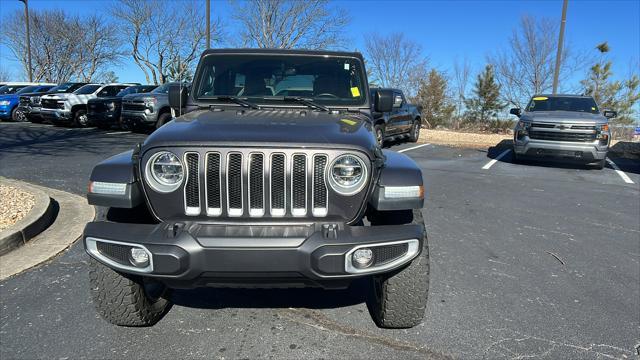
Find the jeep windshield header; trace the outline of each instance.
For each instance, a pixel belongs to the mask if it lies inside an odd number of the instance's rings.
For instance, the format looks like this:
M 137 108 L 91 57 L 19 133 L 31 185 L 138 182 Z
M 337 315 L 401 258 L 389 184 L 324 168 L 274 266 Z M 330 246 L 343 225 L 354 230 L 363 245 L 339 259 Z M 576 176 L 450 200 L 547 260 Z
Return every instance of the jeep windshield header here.
M 533 112 L 538 111 L 561 111 L 584 112 L 598 114 L 599 110 L 594 99 L 590 97 L 553 96 L 534 96 L 531 100 L 525 111 Z
M 204 57 L 199 70 L 198 78 L 194 84 L 194 99 L 199 102 L 212 103 L 222 97 L 238 97 L 262 105 L 278 105 L 285 103 L 299 106 L 300 102 L 292 99 L 301 97 L 326 106 L 358 106 L 367 104 L 363 66 L 358 58 L 316 55 L 246 54 L 212 54 Z

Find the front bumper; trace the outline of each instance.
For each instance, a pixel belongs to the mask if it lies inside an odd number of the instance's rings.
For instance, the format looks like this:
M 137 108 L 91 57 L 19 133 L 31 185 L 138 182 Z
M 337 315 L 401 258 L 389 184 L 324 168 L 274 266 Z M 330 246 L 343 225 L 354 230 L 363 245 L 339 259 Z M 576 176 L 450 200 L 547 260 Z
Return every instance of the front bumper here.
M 559 141 L 554 141 L 530 139 L 526 136 L 521 139 L 514 138 L 514 152 L 519 155 L 530 157 L 549 157 L 566 158 L 578 160 L 591 161 L 602 160 L 606 158 L 608 148 L 608 144 L 602 144 L 597 140 L 592 142 L 586 143 Z
M 133 127 L 151 127 L 156 125 L 157 119 L 157 115 L 155 112 L 149 113 L 142 111 L 135 111 L 121 110 L 121 122 L 124 126 Z
M 406 265 L 422 251 L 425 230 L 422 225 L 379 226 L 373 227 L 320 224 L 276 226 L 228 225 L 215 225 L 192 223 L 130 224 L 106 222 L 90 222 L 85 228 L 83 239 L 85 247 L 90 256 L 110 267 L 122 272 L 154 277 L 174 288 L 190 288 L 207 286 L 262 287 L 284 286 L 289 287 L 317 286 L 327 288 L 344 288 L 355 278 L 371 274 L 388 272 Z M 355 270 L 347 263 L 352 252 L 359 247 L 368 247 L 374 251 L 374 263 L 369 271 Z M 131 250 L 125 246 L 144 248 L 151 257 L 148 267 L 136 269 L 132 264 L 126 265 L 121 254 L 128 254 Z M 116 248 L 114 258 L 109 251 L 101 252 L 98 245 L 101 241 L 125 248 L 119 252 Z M 390 257 L 389 251 L 395 251 L 395 257 Z
M 11 118 L 11 114 L 12 108 L 10 105 L 0 105 L 0 119 L 7 120 Z
M 64 123 L 72 121 L 72 116 L 71 112 L 61 109 L 57 109 L 41 108 L 40 115 L 44 120 L 47 120 L 53 123 Z
M 100 111 L 92 111 L 90 110 L 87 115 L 90 122 L 94 124 L 115 125 L 119 123 L 120 118 L 118 114 L 114 111 L 98 112 Z

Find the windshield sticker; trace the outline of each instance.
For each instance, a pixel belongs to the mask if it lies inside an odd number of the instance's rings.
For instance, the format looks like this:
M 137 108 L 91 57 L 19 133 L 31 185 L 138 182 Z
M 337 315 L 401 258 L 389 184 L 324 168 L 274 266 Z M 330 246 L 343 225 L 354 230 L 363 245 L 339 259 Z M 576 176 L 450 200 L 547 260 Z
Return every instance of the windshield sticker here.
M 596 107 L 591 107 L 592 112 L 593 111 L 596 111 Z
M 548 97 L 534 97 L 533 100 L 536 101 L 541 101 L 548 100 Z
M 360 95 L 359 88 L 357 87 L 351 87 L 351 91 L 352 97 L 360 97 Z
M 350 65 L 349 63 L 345 63 L 344 66 L 344 70 L 350 70 Z

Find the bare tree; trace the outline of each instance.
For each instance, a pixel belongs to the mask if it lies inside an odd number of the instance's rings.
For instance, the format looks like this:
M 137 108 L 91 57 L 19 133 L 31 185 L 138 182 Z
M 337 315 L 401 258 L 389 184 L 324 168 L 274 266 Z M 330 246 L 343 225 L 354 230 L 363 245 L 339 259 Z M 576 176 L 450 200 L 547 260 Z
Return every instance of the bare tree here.
M 193 1 L 187 1 L 173 2 L 164 0 L 160 1 L 132 0 L 120 0 L 111 7 L 111 13 L 117 19 L 120 25 L 121 35 L 128 44 L 128 50 L 134 61 L 143 72 L 148 83 L 159 84 L 167 82 L 170 69 L 180 69 L 175 76 L 180 77 L 189 70 L 204 48 L 205 26 L 205 16 L 201 8 Z M 220 42 L 223 33 L 220 20 L 215 20 L 212 25 L 212 42 Z M 187 64 L 176 68 L 176 63 Z
M 248 47 L 289 49 L 294 48 L 319 49 L 341 47 L 345 41 L 344 34 L 344 29 L 350 20 L 344 9 L 330 8 L 327 0 L 250 0 L 248 1 L 232 1 L 232 17 L 240 26 L 240 45 Z
M 403 33 L 393 33 L 386 36 L 375 33 L 366 35 L 365 42 L 366 55 L 370 68 L 372 76 L 372 80 L 382 87 L 392 87 L 402 89 L 408 97 L 413 97 L 417 92 L 421 82 L 427 75 L 427 69 L 428 59 L 423 55 L 421 46 L 417 43 L 409 39 L 405 38 Z
M 8 69 L 2 66 L 0 68 L 0 82 L 4 82 L 12 80 L 15 80 L 11 77 L 13 77 L 12 72 Z
M 556 36 L 549 36 L 557 33 L 557 21 L 547 18 L 536 19 L 530 16 L 522 16 L 519 28 L 515 29 L 509 41 L 508 49 L 504 49 L 489 58 L 489 62 L 495 65 L 496 79 L 501 86 L 504 100 L 517 107 L 522 107 L 531 95 L 547 92 L 552 88 L 557 42 Z M 560 83 L 570 77 L 585 64 L 585 58 L 572 50 L 570 45 L 565 43 L 560 69 Z
M 32 65 L 34 81 L 43 81 L 60 83 L 73 78 L 90 82 L 96 74 L 104 70 L 118 61 L 122 54 L 118 51 L 119 43 L 113 35 L 113 25 L 103 18 L 98 16 L 81 17 L 68 15 L 63 10 L 45 10 L 41 11 L 31 11 L 30 16 L 32 43 L 38 46 L 32 46 Z M 13 55 L 22 65 L 25 73 L 28 73 L 28 63 L 26 55 L 24 21 L 24 12 L 18 11 L 3 20 L 2 29 L 3 36 L 1 40 L 10 50 Z
M 462 115 L 463 111 L 464 100 L 467 94 L 467 87 L 469 82 L 469 78 L 471 70 L 470 65 L 466 57 L 460 62 L 456 59 L 454 63 L 454 77 L 454 88 L 456 100 L 456 116 L 458 119 Z

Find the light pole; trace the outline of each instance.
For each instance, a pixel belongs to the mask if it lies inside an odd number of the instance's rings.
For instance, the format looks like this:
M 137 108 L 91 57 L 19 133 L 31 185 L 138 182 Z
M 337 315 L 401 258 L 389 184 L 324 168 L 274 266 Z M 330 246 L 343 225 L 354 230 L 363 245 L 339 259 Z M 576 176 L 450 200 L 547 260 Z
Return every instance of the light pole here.
M 567 10 L 568 0 L 564 0 L 563 4 L 562 15 L 558 44 L 555 68 L 554 70 L 553 87 L 553 92 L 554 96 L 557 93 L 559 74 L 561 62 L 562 51 L 563 45 L 564 33 L 566 21 L 566 14 Z
M 29 21 L 28 0 L 18 0 L 24 3 L 25 7 L 25 11 L 26 33 L 26 43 L 27 49 L 28 67 L 28 71 L 29 81 L 31 82 L 33 81 L 32 72 L 31 52 L 30 45 L 30 38 Z
M 206 48 L 209 49 L 210 47 L 210 0 L 206 0 Z

